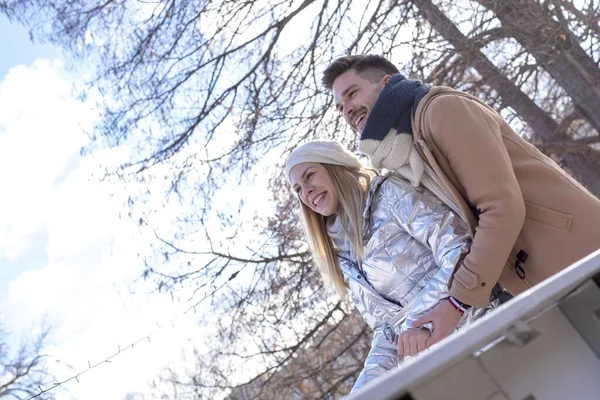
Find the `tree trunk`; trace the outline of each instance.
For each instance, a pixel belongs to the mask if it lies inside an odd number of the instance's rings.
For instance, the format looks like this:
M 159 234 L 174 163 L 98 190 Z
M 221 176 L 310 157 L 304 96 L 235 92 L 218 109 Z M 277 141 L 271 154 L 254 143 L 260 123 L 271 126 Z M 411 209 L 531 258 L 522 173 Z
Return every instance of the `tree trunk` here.
M 600 80 L 600 70 L 596 64 L 582 48 L 570 30 L 552 18 L 550 12 L 537 2 L 530 0 L 514 0 L 510 1 L 490 0 L 475 0 L 494 13 L 504 26 L 510 27 L 511 34 L 538 62 L 565 90 L 573 100 L 574 104 L 582 111 L 586 118 L 596 131 L 600 133 L 600 88 L 598 84 Z
M 465 36 L 443 12 L 430 0 L 410 0 L 424 17 L 444 39 L 448 41 L 462 57 L 468 60 L 472 67 L 482 75 L 487 83 L 499 93 L 504 103 L 514 109 L 518 114 L 535 132 L 542 142 L 571 140 L 565 131 L 556 133 L 559 125 L 543 110 L 515 85 L 482 53 L 474 42 Z M 556 154 L 561 164 L 570 171 L 573 176 L 593 193 L 600 198 L 600 158 L 595 150 L 589 149 L 580 153 L 562 152 Z

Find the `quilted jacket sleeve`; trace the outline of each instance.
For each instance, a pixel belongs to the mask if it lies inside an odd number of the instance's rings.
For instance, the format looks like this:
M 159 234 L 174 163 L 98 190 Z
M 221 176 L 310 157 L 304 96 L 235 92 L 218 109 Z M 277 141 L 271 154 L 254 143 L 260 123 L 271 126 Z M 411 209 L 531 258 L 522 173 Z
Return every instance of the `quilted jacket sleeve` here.
M 352 389 L 352 392 L 360 388 L 398 365 L 399 360 L 397 355 L 395 343 L 389 342 L 385 337 L 381 329 L 376 329 L 372 339 L 371 348 L 365 361 L 364 366 L 359 376 Z
M 449 269 L 451 273 L 466 253 L 470 244 L 470 238 L 467 225 L 439 199 L 429 191 L 423 188 L 415 188 L 408 182 L 396 176 L 389 178 L 385 190 L 386 196 L 390 197 L 387 202 L 387 217 L 393 221 L 418 241 L 430 249 L 437 265 L 441 269 Z
M 428 280 L 426 284 L 414 298 L 409 303 L 404 305 L 404 312 L 397 316 L 397 321 L 392 322 L 395 333 L 399 333 L 411 327 L 416 318 L 433 307 L 440 301 L 450 296 L 448 283 L 456 267 L 467 252 L 470 244 L 470 237 L 467 225 L 440 200 L 428 190 L 421 188 L 414 188 L 409 182 L 397 177 L 392 177 L 385 190 L 386 196 L 391 197 L 392 201 L 386 200 L 388 217 L 420 243 L 429 248 L 438 268 Z

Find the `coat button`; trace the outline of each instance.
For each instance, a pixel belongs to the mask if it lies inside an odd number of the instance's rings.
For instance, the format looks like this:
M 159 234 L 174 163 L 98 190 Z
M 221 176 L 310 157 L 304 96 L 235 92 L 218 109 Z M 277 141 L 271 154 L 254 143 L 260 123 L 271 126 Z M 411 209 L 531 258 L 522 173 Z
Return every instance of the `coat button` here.
M 358 280 L 362 279 L 362 276 L 361 275 L 357 275 L 357 279 L 360 279 Z

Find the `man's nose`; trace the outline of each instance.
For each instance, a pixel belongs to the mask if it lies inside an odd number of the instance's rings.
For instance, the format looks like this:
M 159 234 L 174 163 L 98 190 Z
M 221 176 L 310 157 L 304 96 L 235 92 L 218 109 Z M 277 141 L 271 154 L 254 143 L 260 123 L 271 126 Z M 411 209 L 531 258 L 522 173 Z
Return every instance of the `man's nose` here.
M 344 116 L 346 119 L 350 119 L 352 116 L 354 109 L 354 107 L 352 103 L 348 102 L 343 105 Z

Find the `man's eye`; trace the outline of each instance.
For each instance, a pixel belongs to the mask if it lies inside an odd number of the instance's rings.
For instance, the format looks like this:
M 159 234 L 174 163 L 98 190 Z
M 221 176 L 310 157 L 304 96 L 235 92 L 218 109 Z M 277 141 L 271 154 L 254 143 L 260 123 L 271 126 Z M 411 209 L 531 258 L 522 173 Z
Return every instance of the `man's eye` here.
M 357 92 L 357 90 L 354 90 L 350 92 L 349 97 L 352 98 L 354 97 Z
M 309 180 L 313 177 L 314 173 L 311 173 L 307 174 L 307 180 Z

